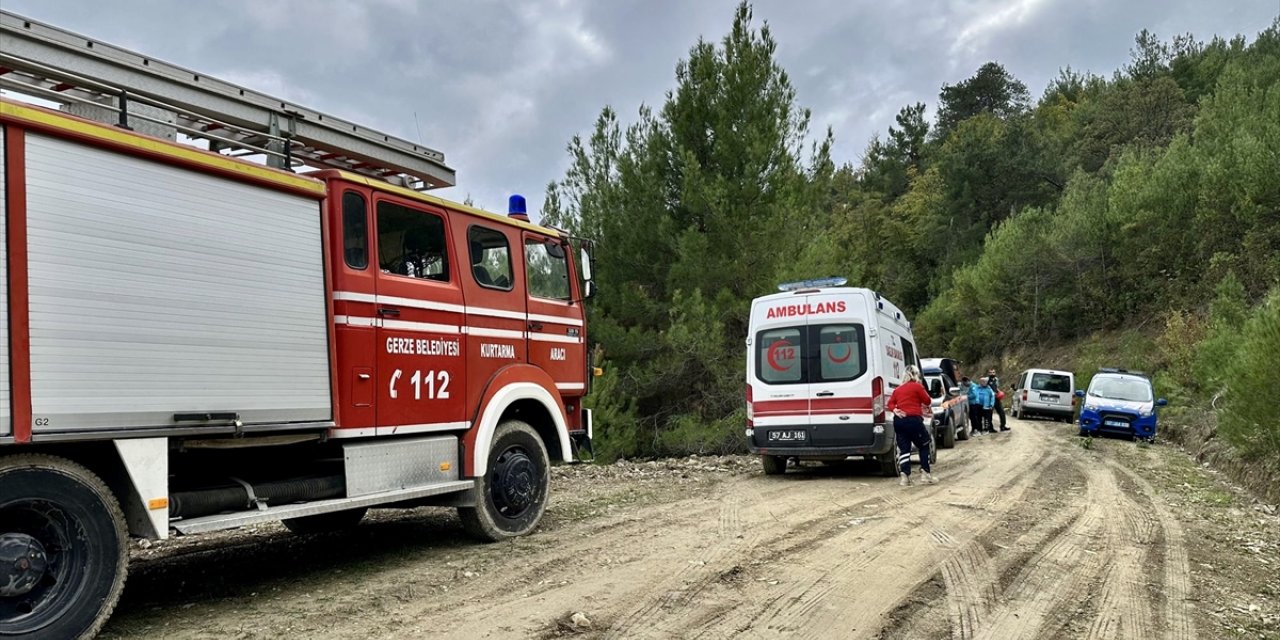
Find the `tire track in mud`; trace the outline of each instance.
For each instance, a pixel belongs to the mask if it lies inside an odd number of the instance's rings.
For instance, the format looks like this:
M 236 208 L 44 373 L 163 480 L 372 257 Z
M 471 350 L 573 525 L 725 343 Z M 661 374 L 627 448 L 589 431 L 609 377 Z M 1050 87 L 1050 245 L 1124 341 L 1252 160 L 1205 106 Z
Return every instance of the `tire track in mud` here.
M 1112 551 L 1111 561 L 1100 583 L 1089 588 L 1090 592 L 1099 594 L 1095 616 L 1085 637 L 1091 640 L 1101 640 L 1105 638 L 1128 638 L 1143 639 L 1151 637 L 1152 625 L 1151 613 L 1152 607 L 1145 590 L 1140 584 L 1144 574 L 1142 563 L 1148 545 L 1155 537 L 1159 524 L 1149 511 L 1141 508 L 1120 485 L 1113 468 L 1107 467 L 1097 471 L 1094 475 L 1113 515 L 1108 521 L 1106 548 Z
M 1161 501 L 1155 489 L 1145 478 L 1114 461 L 1108 461 L 1108 465 L 1118 474 L 1132 482 L 1137 488 L 1140 497 L 1148 507 L 1150 514 L 1158 523 L 1163 544 L 1163 553 L 1161 559 L 1164 597 L 1162 609 L 1163 637 L 1169 640 L 1191 640 L 1197 637 L 1191 607 L 1191 574 L 1185 534 L 1181 524 Z
M 1078 477 L 1083 491 L 1051 493 L 1046 501 L 1005 514 L 1016 521 L 1021 511 L 1041 517 L 1027 526 L 1011 547 L 990 543 L 984 545 L 958 544 L 945 532 L 931 531 L 931 541 L 950 550 L 937 575 L 945 585 L 945 604 L 917 607 L 915 593 L 902 600 L 911 617 L 928 620 L 946 614 L 951 638 L 1071 637 L 1191 640 L 1195 635 L 1189 599 L 1190 579 L 1185 538 L 1179 522 L 1171 515 L 1149 483 L 1116 461 L 1069 450 L 1049 477 Z M 882 631 L 881 638 L 942 638 L 948 634 L 937 626 L 899 618 Z M 925 582 L 917 590 L 926 593 L 935 587 Z
M 801 568 L 806 575 L 761 606 L 758 613 L 733 629 L 738 632 L 756 629 L 771 633 L 796 633 L 807 637 L 825 634 L 845 635 L 860 628 L 864 633 L 883 612 L 893 607 L 895 592 L 906 593 L 936 570 L 932 557 L 946 552 L 932 540 L 957 544 L 951 530 L 966 538 L 974 534 L 971 527 L 1005 502 L 1015 502 L 1035 482 L 1042 465 L 1026 460 L 1006 468 L 967 468 L 964 475 L 974 478 L 976 484 L 952 483 L 890 494 L 894 512 L 869 526 L 855 529 L 860 535 L 855 544 L 863 551 L 852 557 L 847 552 L 849 530 L 820 541 L 818 547 L 808 547 Z M 947 513 L 943 526 L 923 527 L 932 512 L 949 503 L 963 508 Z M 944 491 L 964 490 L 970 502 L 958 504 L 933 500 Z M 881 609 L 866 596 L 880 600 Z M 910 503 L 897 496 L 910 496 Z
M 658 597 L 649 599 L 645 605 L 615 622 L 606 637 L 629 633 L 633 630 L 642 627 L 651 627 L 650 622 L 661 609 L 677 609 L 687 607 L 715 576 L 708 575 L 707 567 L 719 566 L 740 547 L 751 545 L 756 536 L 742 536 L 743 524 L 741 513 L 741 495 L 732 495 L 722 499 L 716 535 L 717 539 L 694 560 L 688 561 L 667 583 L 668 588 Z
M 956 549 L 944 565 L 942 571 L 948 608 L 948 612 L 953 638 L 972 638 L 984 622 L 996 597 L 996 579 L 990 557 L 978 541 L 969 541 Z
M 861 531 L 860 545 L 870 549 L 854 561 L 837 562 L 834 568 L 819 573 L 816 578 L 793 589 L 776 600 L 786 602 L 780 607 L 765 607 L 746 627 L 751 628 L 759 625 L 763 621 L 769 623 L 768 628 L 782 631 L 799 630 L 811 625 L 806 624 L 808 617 L 832 596 L 840 597 L 842 589 L 861 590 L 862 584 L 854 579 L 859 571 L 865 569 L 886 555 L 890 550 L 885 548 L 891 541 L 900 536 L 903 522 L 885 517 L 872 527 Z M 903 520 L 917 520 L 927 508 L 923 506 L 924 500 L 942 492 L 944 487 L 936 485 L 928 495 L 915 495 L 910 505 L 894 493 L 887 494 L 885 502 L 890 508 L 900 512 Z M 1026 475 L 1025 470 L 1000 488 L 1005 489 Z M 978 476 L 977 469 L 973 469 L 965 478 Z M 830 547 L 841 542 L 837 539 L 826 541 Z M 936 531 L 944 539 L 949 539 L 949 533 Z M 954 489 L 953 485 L 944 488 Z
M 608 631 L 604 637 L 673 637 L 673 633 L 687 635 L 697 629 L 723 623 L 728 617 L 720 616 L 701 621 L 685 619 L 698 614 L 692 604 L 726 572 L 745 565 L 749 575 L 751 568 L 809 552 L 814 546 L 847 526 L 847 522 L 859 520 L 854 514 L 863 509 L 881 504 L 903 504 L 892 493 L 899 488 L 880 481 L 870 495 L 849 504 L 834 504 L 820 511 L 794 507 L 787 516 L 805 510 L 803 520 L 784 530 L 777 530 L 780 518 L 770 513 L 772 522 L 759 518 L 753 523 L 763 525 L 756 534 L 707 560 L 698 563 L 690 570 L 682 570 L 681 574 L 665 581 L 659 596 L 645 595 L 648 601 L 619 620 Z M 770 504 L 760 493 L 756 481 L 769 483 L 773 479 L 753 479 L 748 482 L 758 500 L 757 505 Z M 871 516 L 860 519 L 879 522 L 882 516 Z M 941 485 L 934 485 L 934 490 L 941 490 Z
M 990 513 L 984 510 L 979 516 L 996 515 L 1000 517 L 972 537 L 951 549 L 936 576 L 945 587 L 939 597 L 922 597 L 920 593 L 932 591 L 934 586 L 926 582 L 906 597 L 905 602 L 917 601 L 933 603 L 916 609 L 909 618 L 896 610 L 880 633 L 880 638 L 893 639 L 939 638 L 971 638 L 980 632 L 998 605 L 999 594 L 1014 581 L 1016 575 L 1035 555 L 1034 551 L 1021 552 L 1017 549 L 1033 549 L 1064 534 L 1078 519 L 1079 511 L 1067 509 L 1061 493 L 1062 485 L 1074 484 L 1076 477 L 1083 487 L 1084 477 L 1070 461 L 1054 455 L 1043 457 L 1032 466 L 1038 473 L 1015 508 L 1004 512 Z M 936 620 L 947 619 L 948 626 L 940 628 Z M 1043 513 L 1051 514 L 1049 518 L 1039 517 Z
M 647 602 L 621 618 L 610 627 L 605 637 L 643 637 L 666 638 L 697 633 L 717 625 L 726 625 L 733 616 L 718 616 L 710 620 L 697 621 L 698 613 L 693 605 L 704 592 L 718 582 L 717 578 L 736 566 L 746 566 L 749 573 L 754 568 L 811 553 L 816 546 L 851 528 L 848 522 L 860 521 L 875 523 L 860 530 L 873 532 L 892 527 L 881 515 L 862 516 L 854 515 L 860 510 L 883 504 L 891 509 L 906 505 L 896 494 L 903 489 L 885 479 L 874 483 L 868 495 L 850 504 L 835 504 L 819 511 L 808 509 L 791 509 L 792 513 L 805 510 L 804 519 L 779 531 L 778 525 L 787 523 L 774 515 L 773 522 L 757 519 L 762 531 L 745 544 L 732 545 L 742 552 L 721 554 L 690 571 L 682 570 L 681 575 L 664 581 L 657 591 L 659 596 L 646 595 Z M 948 488 L 947 482 L 964 481 L 976 475 L 979 469 L 966 466 L 939 476 L 944 482 L 937 485 L 917 487 L 926 495 L 933 495 Z M 753 478 L 744 482 L 756 492 L 756 505 L 777 505 L 760 494 L 759 487 L 772 483 L 780 487 L 775 478 Z M 784 499 L 788 495 L 786 489 L 776 489 L 770 492 Z M 746 603 L 746 597 L 730 593 L 732 600 Z M 813 480 L 796 478 L 799 483 Z
M 972 638 L 985 620 L 996 598 L 997 577 L 991 557 L 982 543 L 998 525 L 994 523 L 970 539 L 959 542 L 944 531 L 933 531 L 934 537 L 939 545 L 950 552 L 939 571 L 944 585 L 948 619 L 952 638 Z M 978 513 L 985 514 L 999 511 L 1002 502 L 1016 502 L 1026 493 L 1041 486 L 1042 479 L 1053 466 L 1054 457 L 1045 452 L 1027 469 L 998 489 L 979 504 Z M 1015 485 L 1032 472 L 1036 474 L 1016 496 L 1010 495 Z
M 1083 511 L 1065 528 L 1054 527 L 1048 531 L 1057 531 L 1056 535 L 1032 544 L 1038 550 L 1029 558 L 1005 591 L 1000 605 L 992 614 L 990 623 L 973 636 L 985 640 L 1012 638 L 1037 637 L 1063 604 L 1082 591 L 1080 587 L 1095 579 L 1105 567 L 1106 555 L 1088 549 L 1097 540 L 1105 538 L 1106 513 L 1100 502 L 1097 482 L 1086 473 L 1087 483 L 1084 494 L 1075 500 L 1075 504 L 1084 504 Z

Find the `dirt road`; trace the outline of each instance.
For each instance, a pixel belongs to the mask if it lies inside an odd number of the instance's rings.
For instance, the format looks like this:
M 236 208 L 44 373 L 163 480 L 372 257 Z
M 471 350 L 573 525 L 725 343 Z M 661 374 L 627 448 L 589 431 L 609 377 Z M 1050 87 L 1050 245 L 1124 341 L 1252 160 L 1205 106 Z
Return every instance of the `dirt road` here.
M 1103 440 L 1086 449 L 1064 424 L 1014 422 L 1014 432 L 975 439 L 943 452 L 936 470 L 940 485 L 903 488 L 862 468 L 805 467 L 781 477 L 763 477 L 754 458 L 724 458 L 557 469 L 554 501 L 543 528 L 532 536 L 500 545 L 474 545 L 461 536 L 451 513 L 427 510 L 383 516 L 345 533 L 298 539 L 275 527 L 167 542 L 137 554 L 124 600 L 105 638 L 384 638 L 397 637 L 520 638 L 584 637 L 589 638 L 1166 638 L 1269 637 L 1280 621 L 1280 533 L 1270 507 L 1251 505 L 1174 450 Z

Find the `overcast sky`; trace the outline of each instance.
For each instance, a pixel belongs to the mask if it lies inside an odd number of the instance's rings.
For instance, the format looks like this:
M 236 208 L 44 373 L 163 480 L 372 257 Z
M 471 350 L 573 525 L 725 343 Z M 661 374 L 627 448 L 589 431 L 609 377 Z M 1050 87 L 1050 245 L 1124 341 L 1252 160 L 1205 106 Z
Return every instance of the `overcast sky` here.
M 630 122 L 642 103 L 658 105 L 674 83 L 674 67 L 699 37 L 719 42 L 730 25 L 736 0 L 207 0 L 200 2 L 133 0 L 0 0 L 0 7 L 435 147 L 458 172 L 458 186 L 437 192 L 458 201 L 470 194 L 479 206 L 504 211 L 509 193 L 526 194 L 531 212 L 540 207 L 548 181 L 560 178 L 568 162 L 564 147 L 573 134 L 588 131 L 603 106 L 612 105 Z M 884 131 L 900 107 L 920 100 L 934 108 L 940 85 L 969 77 L 984 61 L 998 60 L 1038 96 L 1061 66 L 1107 74 L 1127 62 L 1135 33 L 1146 27 L 1164 39 L 1178 33 L 1253 37 L 1280 15 L 1280 0 L 957 0 L 756 0 L 755 22 L 768 21 L 778 42 L 778 55 L 797 89 L 800 104 L 813 110 L 815 131 L 834 128 L 836 161 L 856 162 L 873 134 Z

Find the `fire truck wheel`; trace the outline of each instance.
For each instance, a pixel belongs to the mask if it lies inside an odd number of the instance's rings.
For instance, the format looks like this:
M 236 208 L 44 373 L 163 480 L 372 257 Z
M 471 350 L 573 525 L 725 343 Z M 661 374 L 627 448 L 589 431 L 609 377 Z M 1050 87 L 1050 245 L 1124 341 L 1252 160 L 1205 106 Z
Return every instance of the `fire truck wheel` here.
M 348 529 L 357 526 L 367 512 L 367 508 L 353 509 L 297 518 L 283 519 L 282 524 L 293 533 L 301 535 L 323 533 Z
M 80 465 L 58 457 L 38 454 L 23 454 L 0 458 L 0 638 L 92 638 L 101 629 L 116 605 L 124 585 L 128 563 L 127 534 L 121 509 L 112 493 L 98 477 Z
M 476 507 L 459 507 L 458 512 L 464 527 L 469 534 L 483 541 L 499 541 L 528 533 L 538 524 L 545 510 L 548 498 L 550 464 L 546 448 L 533 428 L 523 421 L 511 420 L 501 423 L 496 429 L 489 454 L 487 473 L 476 481 Z

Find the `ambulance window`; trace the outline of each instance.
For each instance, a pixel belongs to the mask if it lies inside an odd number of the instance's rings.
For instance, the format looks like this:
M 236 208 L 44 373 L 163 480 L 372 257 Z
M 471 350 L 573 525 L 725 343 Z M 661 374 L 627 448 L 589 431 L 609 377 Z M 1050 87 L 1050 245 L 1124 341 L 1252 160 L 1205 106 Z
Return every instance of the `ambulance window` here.
M 865 373 L 865 342 L 863 338 L 863 326 L 854 324 L 848 325 L 829 325 L 817 327 L 819 352 L 818 357 L 820 364 L 818 382 L 829 382 L 853 380 Z
M 509 291 L 513 288 L 512 281 L 512 268 L 509 244 L 506 235 L 498 231 L 474 225 L 468 232 L 470 259 L 473 276 L 478 284 L 484 287 Z
M 911 342 L 903 338 L 902 342 L 905 365 L 912 366 L 918 366 L 915 355 L 914 348 Z
M 758 379 L 769 384 L 786 384 L 803 382 L 803 327 L 790 327 L 763 331 L 757 334 L 756 344 L 758 349 L 756 367 Z
M 563 245 L 551 240 L 526 239 L 525 251 L 528 294 L 533 297 L 559 300 L 570 300 L 570 291 L 566 255 Z
M 366 204 L 364 197 L 355 191 L 346 191 L 342 198 L 343 212 L 344 246 L 345 262 L 350 268 L 362 270 L 368 266 L 368 230 Z
M 388 202 L 377 202 L 378 253 L 380 269 L 385 273 L 444 282 L 449 280 L 448 263 L 443 219 L 435 215 Z

